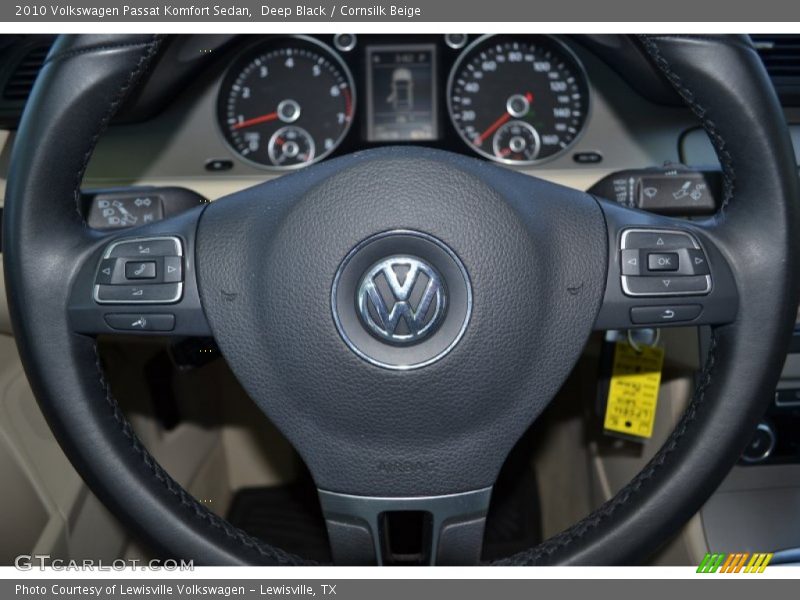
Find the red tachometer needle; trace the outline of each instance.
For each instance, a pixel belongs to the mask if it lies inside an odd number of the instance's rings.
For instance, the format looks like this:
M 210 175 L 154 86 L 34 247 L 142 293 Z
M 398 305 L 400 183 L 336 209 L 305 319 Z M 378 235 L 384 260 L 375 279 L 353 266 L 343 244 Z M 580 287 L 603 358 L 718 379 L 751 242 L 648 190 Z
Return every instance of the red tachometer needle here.
M 273 112 L 267 114 L 256 117 L 239 122 L 232 126 L 232 130 L 236 130 L 263 123 L 275 120 L 279 117 L 277 112 Z

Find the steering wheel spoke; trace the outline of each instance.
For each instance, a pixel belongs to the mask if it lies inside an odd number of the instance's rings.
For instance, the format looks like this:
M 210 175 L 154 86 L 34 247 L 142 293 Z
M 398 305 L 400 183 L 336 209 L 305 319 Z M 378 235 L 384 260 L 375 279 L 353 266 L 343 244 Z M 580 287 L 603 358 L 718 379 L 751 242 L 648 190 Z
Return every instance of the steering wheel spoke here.
M 488 487 L 474 491 L 440 496 L 395 498 L 358 496 L 319 490 L 319 496 L 328 531 L 334 562 L 341 565 L 390 565 L 394 564 L 417 565 L 476 565 L 480 559 L 485 521 L 492 489 Z
M 609 262 L 605 295 L 594 327 L 598 330 L 697 325 L 719 325 L 732 322 L 737 316 L 738 298 L 734 275 L 722 252 L 709 234 L 711 230 L 698 223 L 656 215 L 623 207 L 613 202 L 601 201 L 609 232 Z
M 71 326 L 76 332 L 89 335 L 110 334 L 173 336 L 211 336 L 202 307 L 198 291 L 194 261 L 194 242 L 197 220 L 203 208 L 198 208 L 181 215 L 144 227 L 101 238 L 82 266 L 71 292 L 68 309 Z

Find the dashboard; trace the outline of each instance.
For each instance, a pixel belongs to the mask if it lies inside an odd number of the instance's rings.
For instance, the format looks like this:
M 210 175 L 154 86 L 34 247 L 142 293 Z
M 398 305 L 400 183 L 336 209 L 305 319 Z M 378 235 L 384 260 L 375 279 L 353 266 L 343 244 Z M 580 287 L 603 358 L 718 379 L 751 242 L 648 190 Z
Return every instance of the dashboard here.
M 666 93 L 648 86 L 647 72 L 613 59 L 640 56 L 638 48 L 619 48 L 628 37 L 518 34 L 455 34 L 226 35 L 171 36 L 163 55 L 153 67 L 141 94 L 131 100 L 101 139 L 86 173 L 85 186 L 99 188 L 132 185 L 181 185 L 213 200 L 242 187 L 301 169 L 305 165 L 381 146 L 418 145 L 463 154 L 584 190 L 610 174 L 626 169 L 681 162 L 680 133 L 697 127 L 696 118 Z
M 217 123 L 228 147 L 238 159 L 262 169 L 279 171 L 299 168 L 334 155 L 389 144 L 423 144 L 511 165 L 533 165 L 549 161 L 571 149 L 584 130 L 590 106 L 589 84 L 585 69 L 573 51 L 559 39 L 543 35 L 502 35 L 470 36 L 462 34 L 419 36 L 381 36 L 341 34 L 322 38 L 298 35 L 261 38 L 240 48 L 224 73 L 217 100 Z

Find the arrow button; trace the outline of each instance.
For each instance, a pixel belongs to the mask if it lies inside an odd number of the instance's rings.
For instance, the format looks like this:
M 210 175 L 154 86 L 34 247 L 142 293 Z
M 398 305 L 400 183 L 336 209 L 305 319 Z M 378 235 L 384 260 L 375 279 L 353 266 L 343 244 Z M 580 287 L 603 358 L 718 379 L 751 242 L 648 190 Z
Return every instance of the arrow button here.
M 95 283 L 100 284 L 111 284 L 113 277 L 116 263 L 116 259 L 103 259 L 100 264 Z
M 639 249 L 656 248 L 660 251 L 666 251 L 684 248 L 691 248 L 695 246 L 693 239 L 689 234 L 681 231 L 670 231 L 628 230 L 623 234 L 622 247 L 628 249 Z
M 697 275 L 708 275 L 710 272 L 707 258 L 701 249 L 688 249 L 692 274 Z
M 164 256 L 163 279 L 164 283 L 174 283 L 183 281 L 182 257 L 178 256 Z
M 622 250 L 621 254 L 622 270 L 623 275 L 637 276 L 641 274 L 640 263 L 640 250 Z
M 710 284 L 706 276 L 679 276 L 668 279 L 664 279 L 656 277 L 623 277 L 623 291 L 630 296 L 666 296 L 692 294 L 707 294 L 710 290 Z

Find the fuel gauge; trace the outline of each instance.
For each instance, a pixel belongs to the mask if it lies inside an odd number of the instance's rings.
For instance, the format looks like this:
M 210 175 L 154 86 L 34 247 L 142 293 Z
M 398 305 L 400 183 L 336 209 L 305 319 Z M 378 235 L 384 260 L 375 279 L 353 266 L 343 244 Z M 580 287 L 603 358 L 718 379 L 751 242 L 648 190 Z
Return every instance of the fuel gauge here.
M 313 138 L 305 129 L 295 126 L 287 126 L 279 129 L 271 136 L 268 146 L 268 153 L 271 163 L 276 166 L 287 167 L 305 164 L 313 161 L 315 154 L 315 144 Z

